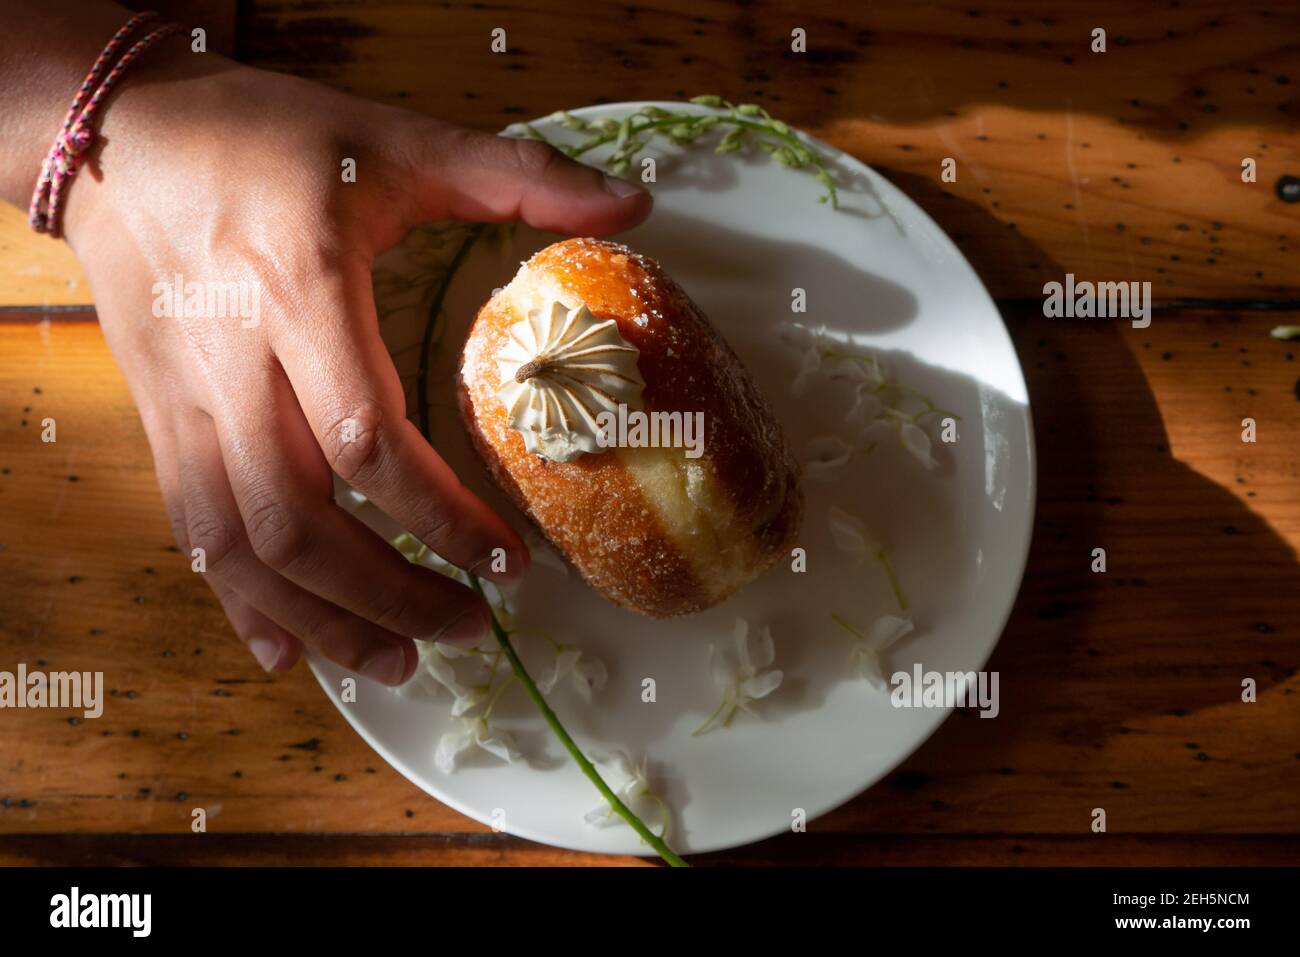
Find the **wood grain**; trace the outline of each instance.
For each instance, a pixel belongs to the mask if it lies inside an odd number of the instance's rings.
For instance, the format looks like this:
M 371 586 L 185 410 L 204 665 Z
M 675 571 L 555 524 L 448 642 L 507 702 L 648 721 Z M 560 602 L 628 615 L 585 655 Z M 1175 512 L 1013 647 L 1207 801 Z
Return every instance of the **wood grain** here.
M 1300 206 L 1284 203 L 1274 190 L 1282 175 L 1300 175 L 1300 7 L 1264 2 L 1229 3 L 1200 0 L 1154 5 L 1115 0 L 1051 4 L 1052 13 L 1009 0 L 917 4 L 900 0 L 851 5 L 665 0 L 633 4 L 379 2 L 307 5 L 259 0 L 246 6 L 237 25 L 236 55 L 251 64 L 306 76 L 367 96 L 482 129 L 593 102 L 683 98 L 704 91 L 755 102 L 879 169 L 926 209 L 957 241 L 997 297 L 1031 296 L 1068 271 L 1088 280 L 1150 280 L 1160 303 L 1190 298 L 1297 299 L 1300 273 L 1295 267 Z M 44 244 L 11 215 L 0 221 L 0 303 L 89 302 L 68 257 L 52 262 Z M 506 29 L 509 53 L 490 53 L 490 30 Z M 807 53 L 789 51 L 793 28 L 807 30 Z M 1107 52 L 1090 52 L 1091 30 L 1107 30 Z M 1257 183 L 1240 181 L 1244 158 L 1257 161 Z M 939 179 L 944 158 L 956 160 L 956 183 Z
M 1273 189 L 1282 174 L 1300 175 L 1298 10 L 1264 3 L 1064 3 L 1031 12 L 1021 3 L 738 4 L 666 0 L 645 4 L 246 4 L 214 0 L 186 18 L 233 40 L 238 58 L 484 129 L 585 102 L 684 97 L 705 90 L 755 102 L 875 166 L 926 209 L 955 239 L 1004 303 L 1030 385 L 1040 462 L 1038 514 L 1026 583 L 990 667 L 1002 672 L 1002 718 L 990 723 L 959 712 L 888 779 L 800 834 L 701 859 L 701 863 L 1039 864 L 1300 864 L 1300 678 L 1300 345 L 1268 338 L 1271 325 L 1300 322 L 1300 312 L 1188 308 L 1196 299 L 1298 300 L 1297 213 Z M 0 864 L 158 863 L 549 864 L 609 863 L 496 835 L 430 799 L 381 762 L 328 704 L 305 669 L 272 680 L 239 647 L 213 599 L 172 546 L 139 421 L 91 315 L 0 313 L 0 667 L 104 670 L 111 693 L 102 719 L 80 721 L 70 712 L 0 710 Z M 27 233 L 21 212 L 0 208 L 0 305 L 55 305 L 90 301 L 67 247 Z M 1152 280 L 1159 310 L 1150 329 L 1040 317 L 1041 285 L 1072 271 L 1081 279 Z M 807 29 L 808 54 L 789 53 L 790 29 Z M 507 29 L 509 54 L 488 52 L 493 27 Z M 209 834 L 190 834 L 192 808 L 208 810 Z M 1088 51 L 1091 29 L 1107 29 L 1108 53 Z M 1090 550 L 1107 548 L 1108 573 L 1089 571 Z M 1107 809 L 1108 834 L 1088 830 L 1095 807 Z M 1258 183 L 1240 182 L 1244 157 L 1258 160 Z M 1258 421 L 1259 442 L 1240 441 L 1245 416 Z M 39 440 L 44 418 L 58 421 L 58 442 Z M 1241 702 L 1242 679 L 1258 682 L 1258 702 Z M 957 182 L 939 180 L 944 157 L 957 160 Z
M 1 861 L 8 864 L 81 867 L 128 866 L 444 866 L 466 867 L 655 866 L 655 862 L 629 857 L 612 858 L 566 851 L 501 835 L 314 833 L 285 835 L 239 834 L 205 836 L 60 834 L 6 836 Z M 1161 866 L 1174 862 L 1186 866 L 1222 866 L 1235 863 L 1275 866 L 1293 865 L 1299 852 L 1296 837 L 1208 835 L 1193 841 L 1170 835 L 1059 836 L 1055 835 L 955 835 L 806 833 L 786 836 L 754 847 L 694 857 L 695 866 L 821 866 L 922 867 L 951 866 Z
M 1015 612 L 990 666 L 1002 673 L 1002 717 L 988 722 L 959 712 L 887 780 L 798 835 L 715 858 L 716 862 L 818 859 L 888 863 L 1300 863 L 1300 710 L 1296 706 L 1300 657 L 1300 359 L 1300 345 L 1269 338 L 1271 325 L 1300 321 L 1298 314 L 1165 310 L 1145 332 L 1098 321 L 1046 320 L 1032 303 L 1005 310 L 1029 379 L 1040 459 L 1039 503 L 1029 569 Z M 214 600 L 173 548 L 138 420 L 94 322 L 9 313 L 0 326 L 0 665 L 104 670 L 111 693 L 102 719 L 77 721 L 68 711 L 0 711 L 0 863 L 88 860 L 98 853 L 120 860 L 267 862 L 311 857 L 317 862 L 577 862 L 583 857 L 536 849 L 493 834 L 426 797 L 379 760 L 330 706 L 304 668 L 280 679 L 264 676 L 230 633 Z M 167 840 L 100 843 L 90 835 L 128 832 Z M 188 833 L 194 807 L 208 809 L 209 834 Z M 48 416 L 58 421 L 58 442 L 41 443 L 38 424 Z M 1108 573 L 1089 572 L 1090 550 L 1107 548 Z M 1088 831 L 1095 807 L 1108 810 L 1108 835 Z M 1241 443 L 1244 416 L 1258 420 L 1259 442 Z M 1258 702 L 1241 702 L 1241 681 L 1258 682 Z

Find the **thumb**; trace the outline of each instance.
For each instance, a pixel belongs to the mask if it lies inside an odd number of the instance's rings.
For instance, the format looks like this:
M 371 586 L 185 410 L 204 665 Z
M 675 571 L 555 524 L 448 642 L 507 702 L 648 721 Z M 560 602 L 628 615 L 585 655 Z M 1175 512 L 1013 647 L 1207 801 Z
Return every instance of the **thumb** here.
M 452 126 L 438 126 L 418 147 L 412 163 L 416 196 L 415 218 L 421 222 L 450 218 L 472 221 L 523 221 L 538 229 L 571 234 L 605 234 L 633 227 L 647 216 L 654 200 L 641 186 L 576 162 L 546 143 L 494 135 Z

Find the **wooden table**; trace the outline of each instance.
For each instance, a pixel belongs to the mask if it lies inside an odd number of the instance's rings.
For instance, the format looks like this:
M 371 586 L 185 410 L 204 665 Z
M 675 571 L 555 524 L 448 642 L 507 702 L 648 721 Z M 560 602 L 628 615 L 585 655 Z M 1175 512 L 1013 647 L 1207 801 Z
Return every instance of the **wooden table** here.
M 1278 197 L 1279 177 L 1300 174 L 1300 16 L 1264 3 L 1088 4 L 874 3 L 860 10 L 678 1 L 600 6 L 373 4 L 350 9 L 254 2 L 233 27 L 239 57 L 482 128 L 591 101 L 681 97 L 707 91 L 753 101 L 874 165 L 920 203 L 955 238 L 999 301 L 1028 375 L 1040 456 L 1038 517 L 1025 585 L 990 667 L 1005 672 L 1001 720 L 986 723 L 958 713 L 895 774 L 802 833 L 705 859 L 716 862 L 940 864 L 1295 863 L 1300 860 L 1300 493 L 1300 344 L 1270 338 L 1273 325 L 1300 323 L 1300 208 Z M 57 711 L 0 711 L 0 863 L 605 863 L 494 834 L 422 795 L 362 744 L 303 669 L 273 680 L 259 672 L 172 544 L 138 418 L 88 309 L 86 291 L 65 248 L 23 234 L 20 214 L 7 210 L 0 225 L 0 481 L 0 670 L 20 662 L 104 671 L 113 696 L 103 719 L 79 722 Z M 1151 327 L 1042 317 L 1042 283 L 1070 272 L 1087 280 L 1152 281 L 1158 309 Z M 190 810 L 208 808 L 209 834 L 192 836 Z M 505 27 L 511 53 L 490 54 L 489 32 Z M 40 443 L 43 417 L 59 420 L 58 444 Z M 807 30 L 808 53 L 788 52 L 793 27 Z M 1108 573 L 1092 574 L 1088 554 L 1105 546 Z M 1090 53 L 1090 31 L 1106 28 L 1108 52 Z M 1091 833 L 1091 811 L 1106 808 L 1108 833 Z M 1241 442 L 1242 418 L 1258 422 L 1258 442 Z M 940 181 L 943 158 L 957 159 L 957 182 Z M 1241 182 L 1242 159 L 1256 159 L 1257 182 Z M 1255 679 L 1258 701 L 1241 701 L 1242 679 Z

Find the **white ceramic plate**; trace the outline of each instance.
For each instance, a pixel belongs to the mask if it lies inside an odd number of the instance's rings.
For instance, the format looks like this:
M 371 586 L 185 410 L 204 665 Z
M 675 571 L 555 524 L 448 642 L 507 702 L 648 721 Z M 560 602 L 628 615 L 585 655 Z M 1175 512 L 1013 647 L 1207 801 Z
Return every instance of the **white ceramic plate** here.
M 809 557 L 804 575 L 783 564 L 719 607 L 685 618 L 655 622 L 611 606 L 578 578 L 537 561 L 517 596 L 517 627 L 577 645 L 609 665 L 610 681 L 587 708 L 569 688 L 555 692 L 552 705 L 587 752 L 619 749 L 649 760 L 651 781 L 674 810 L 671 844 L 683 854 L 733 847 L 787 831 L 798 808 L 811 821 L 873 785 L 917 748 L 950 713 L 945 709 L 898 709 L 853 672 L 849 636 L 830 620 L 832 610 L 861 627 L 897 609 L 880 568 L 847 563 L 828 535 L 827 510 L 833 503 L 860 516 L 893 556 L 917 630 L 889 653 L 885 670 L 973 671 L 983 667 L 999 637 L 1019 587 L 1028 548 L 1034 502 L 1034 455 L 1026 388 L 1012 344 L 988 293 L 953 243 L 911 200 L 876 173 L 826 144 L 809 140 L 829 158 L 840 190 L 840 211 L 816 203 L 820 188 L 810 174 L 776 165 L 765 154 L 717 156 L 707 147 L 650 149 L 658 164 L 654 211 L 648 222 L 618 238 L 660 261 L 721 330 L 771 401 L 797 455 L 814 436 L 848 432 L 842 421 L 851 400 L 840 384 L 819 385 L 798 399 L 789 390 L 801 355 L 777 336 L 791 322 L 825 326 L 839 341 L 878 353 L 890 375 L 962 415 L 956 444 L 934 444 L 940 468 L 930 472 L 889 441 L 830 483 L 805 481 L 808 511 L 798 541 Z M 626 826 L 594 829 L 583 815 L 603 803 L 516 687 L 503 698 L 493 717 L 514 734 L 527 759 L 508 766 L 483 753 L 449 776 L 434 764 L 435 743 L 450 724 L 447 698 L 403 697 L 362 680 L 357 702 L 340 701 L 341 669 L 317 659 L 311 664 L 326 692 L 367 742 L 407 778 L 457 811 L 527 839 L 586 851 L 645 854 L 647 849 Z M 481 240 L 454 281 L 446 304 L 452 325 L 439 351 L 432 391 L 435 443 L 461 476 L 522 529 L 527 524 L 490 483 L 454 417 L 450 375 L 463 330 L 477 308 L 531 252 L 556 238 L 521 229 L 510 244 Z M 710 643 L 728 642 L 736 617 L 771 626 L 784 685 L 727 729 L 691 736 L 720 701 L 708 669 Z M 412 374 L 429 282 L 415 279 L 404 289 L 380 291 L 385 334 L 405 375 Z M 585 119 L 624 115 L 638 103 L 577 110 Z M 390 260 L 408 275 L 428 257 L 406 251 Z M 572 142 L 573 134 L 544 119 L 536 125 L 550 138 Z M 791 314 L 793 288 L 807 290 L 807 313 Z M 642 681 L 655 678 L 656 702 L 642 702 Z

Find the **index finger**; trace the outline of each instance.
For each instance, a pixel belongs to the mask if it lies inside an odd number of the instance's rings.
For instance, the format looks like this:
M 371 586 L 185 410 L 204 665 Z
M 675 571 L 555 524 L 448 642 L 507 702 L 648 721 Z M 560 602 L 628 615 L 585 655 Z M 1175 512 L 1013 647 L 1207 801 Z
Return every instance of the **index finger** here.
M 508 583 L 522 576 L 529 564 L 528 550 L 517 533 L 462 482 L 406 416 L 404 396 L 396 370 L 380 335 L 370 284 L 369 263 L 351 258 L 317 284 L 316 323 L 272 331 L 273 345 L 316 440 L 332 470 L 445 560 L 494 582 Z

